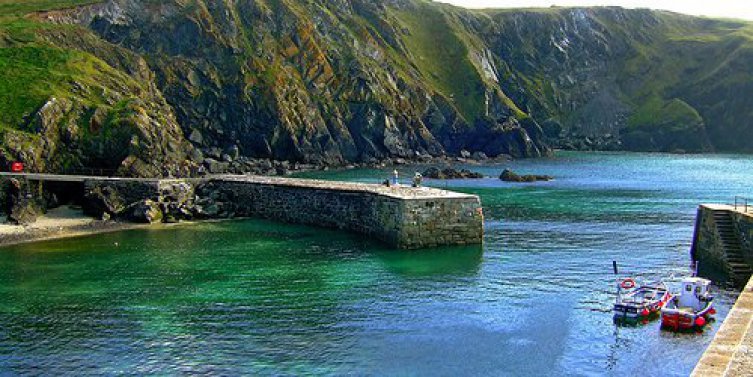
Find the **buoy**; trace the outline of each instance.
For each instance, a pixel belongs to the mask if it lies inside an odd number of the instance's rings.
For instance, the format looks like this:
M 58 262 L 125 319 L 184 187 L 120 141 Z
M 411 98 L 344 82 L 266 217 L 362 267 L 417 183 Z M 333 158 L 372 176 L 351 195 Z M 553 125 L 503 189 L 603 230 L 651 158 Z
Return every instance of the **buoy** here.
M 695 321 L 696 326 L 701 327 L 705 325 L 706 323 L 706 321 L 704 317 L 697 317 Z
M 622 289 L 630 289 L 634 288 L 636 284 L 634 280 L 631 278 L 627 278 L 623 280 L 620 285 Z
M 644 308 L 642 312 L 641 313 L 642 316 L 648 316 L 650 314 L 649 310 Z
M 711 308 L 709 312 L 711 315 L 715 315 L 716 313 L 716 312 L 715 308 Z

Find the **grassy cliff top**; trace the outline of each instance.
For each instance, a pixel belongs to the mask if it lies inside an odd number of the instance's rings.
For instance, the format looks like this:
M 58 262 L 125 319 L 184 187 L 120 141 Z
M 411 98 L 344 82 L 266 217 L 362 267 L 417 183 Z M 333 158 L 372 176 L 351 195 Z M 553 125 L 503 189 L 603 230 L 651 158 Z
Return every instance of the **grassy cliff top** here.
M 102 2 L 102 0 L 17 0 L 0 0 L 0 17 L 6 17 L 21 16 L 29 13 L 59 9 L 71 8 L 77 6 L 93 4 Z

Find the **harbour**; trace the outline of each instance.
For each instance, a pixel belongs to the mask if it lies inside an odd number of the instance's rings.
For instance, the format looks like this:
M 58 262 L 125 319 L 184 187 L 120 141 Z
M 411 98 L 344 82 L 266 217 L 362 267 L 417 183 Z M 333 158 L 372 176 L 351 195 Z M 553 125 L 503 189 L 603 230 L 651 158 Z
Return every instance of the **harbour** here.
M 354 233 L 297 225 L 280 226 L 266 220 L 241 220 L 164 229 L 145 229 L 3 248 L 0 258 L 3 301 L 0 363 L 3 368 L 20 372 L 43 362 L 69 369 L 88 368 L 104 373 L 121 370 L 161 373 L 181 372 L 292 373 L 304 370 L 327 374 L 378 370 L 389 375 L 424 369 L 426 373 L 460 373 L 525 375 L 621 375 L 637 372 L 689 376 L 729 314 L 739 290 L 715 285 L 717 318 L 701 333 L 676 334 L 659 330 L 657 322 L 637 327 L 615 327 L 611 317 L 615 283 L 610 261 L 617 260 L 623 273 L 647 280 L 662 278 L 672 287 L 690 273 L 692 237 L 698 202 L 725 202 L 747 189 L 744 172 L 752 163 L 743 156 L 697 156 L 563 152 L 553 159 L 464 166 L 488 177 L 476 180 L 426 181 L 427 185 L 479 196 L 484 208 L 484 245 L 441 247 L 407 252 L 392 250 L 380 242 L 366 240 Z M 368 183 L 380 183 L 393 169 L 308 172 L 302 178 Z M 530 184 L 502 183 L 496 176 L 504 169 L 555 176 L 555 181 Z M 726 184 L 722 187 L 705 187 L 696 181 L 713 168 Z M 399 175 L 409 177 L 421 167 L 402 166 Z M 72 345 L 63 354 L 53 348 L 60 340 Z M 665 359 L 673 359 L 674 369 L 667 372 Z M 133 358 L 116 358 L 126 348 Z M 74 356 L 85 349 L 91 360 Z M 136 350 L 130 344 L 150 344 Z M 664 358 L 649 357 L 660 352 Z

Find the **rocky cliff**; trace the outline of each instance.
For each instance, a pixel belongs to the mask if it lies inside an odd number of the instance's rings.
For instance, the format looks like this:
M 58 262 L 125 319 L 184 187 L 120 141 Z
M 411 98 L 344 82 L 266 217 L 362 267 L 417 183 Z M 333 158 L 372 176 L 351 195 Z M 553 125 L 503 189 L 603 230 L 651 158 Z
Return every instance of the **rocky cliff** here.
M 752 27 L 744 22 L 705 20 L 663 12 L 614 8 L 472 11 L 419 0 L 166 0 L 110 0 L 106 2 L 67 0 L 63 10 L 33 4 L 0 6 L 0 64 L 5 83 L 0 83 L 0 163 L 20 159 L 37 170 L 63 171 L 84 167 L 101 167 L 141 176 L 191 173 L 199 166 L 255 158 L 326 164 L 460 154 L 461 149 L 493 156 L 534 157 L 550 154 L 550 144 L 569 145 L 606 137 L 619 147 L 634 150 L 700 151 L 721 150 L 751 151 L 744 138 L 751 136 L 751 97 L 738 95 L 751 88 Z

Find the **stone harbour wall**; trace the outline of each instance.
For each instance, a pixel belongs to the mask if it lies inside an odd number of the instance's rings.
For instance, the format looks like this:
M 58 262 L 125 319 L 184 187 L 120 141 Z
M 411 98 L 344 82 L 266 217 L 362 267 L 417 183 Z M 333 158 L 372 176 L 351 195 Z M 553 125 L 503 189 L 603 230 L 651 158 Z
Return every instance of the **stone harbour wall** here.
M 464 198 L 442 199 L 443 198 L 405 200 L 400 208 L 401 213 L 398 240 L 398 246 L 402 248 L 414 248 L 433 247 L 441 245 L 455 245 L 478 244 L 482 243 L 483 233 L 483 214 L 479 199 L 475 197 Z
M 229 176 L 225 178 L 182 180 L 89 180 L 85 182 L 85 211 L 91 215 L 142 222 L 173 222 L 198 219 L 222 219 L 252 217 L 345 230 L 365 235 L 399 249 L 414 249 L 450 245 L 481 244 L 483 236 L 483 214 L 479 197 L 430 188 L 388 187 L 356 183 L 319 181 L 301 179 Z
M 753 239 L 753 215 L 739 211 L 732 211 L 730 215 L 736 227 L 737 234 L 740 240 L 741 244 L 742 255 L 747 263 L 753 264 L 753 243 L 751 242 Z
M 481 244 L 483 233 L 483 216 L 479 198 L 474 196 L 442 197 L 401 197 L 342 187 L 335 189 L 289 185 L 279 180 L 272 184 L 241 181 L 214 180 L 197 187 L 198 202 L 207 206 L 205 210 L 219 217 L 257 217 L 292 223 L 305 224 L 352 231 L 380 240 L 391 246 L 402 249 L 413 249 L 446 245 Z
M 703 275 L 721 275 L 729 273 L 725 258 L 724 251 L 714 218 L 712 208 L 706 205 L 702 205 L 697 209 L 695 232 L 691 253 L 694 261 L 699 262 L 699 272 Z
M 751 241 L 753 237 L 753 214 L 742 209 L 727 205 L 704 204 L 699 206 L 696 219 L 695 233 L 691 253 L 694 261 L 698 261 L 698 270 L 700 275 L 718 279 L 728 278 L 732 282 L 741 287 L 746 284 L 750 275 L 750 268 L 753 264 L 753 245 Z M 722 239 L 723 230 L 727 230 L 727 241 Z
M 738 297 L 733 307 L 702 356 L 691 375 L 693 377 L 749 377 L 753 372 L 753 279 L 751 279 Z

